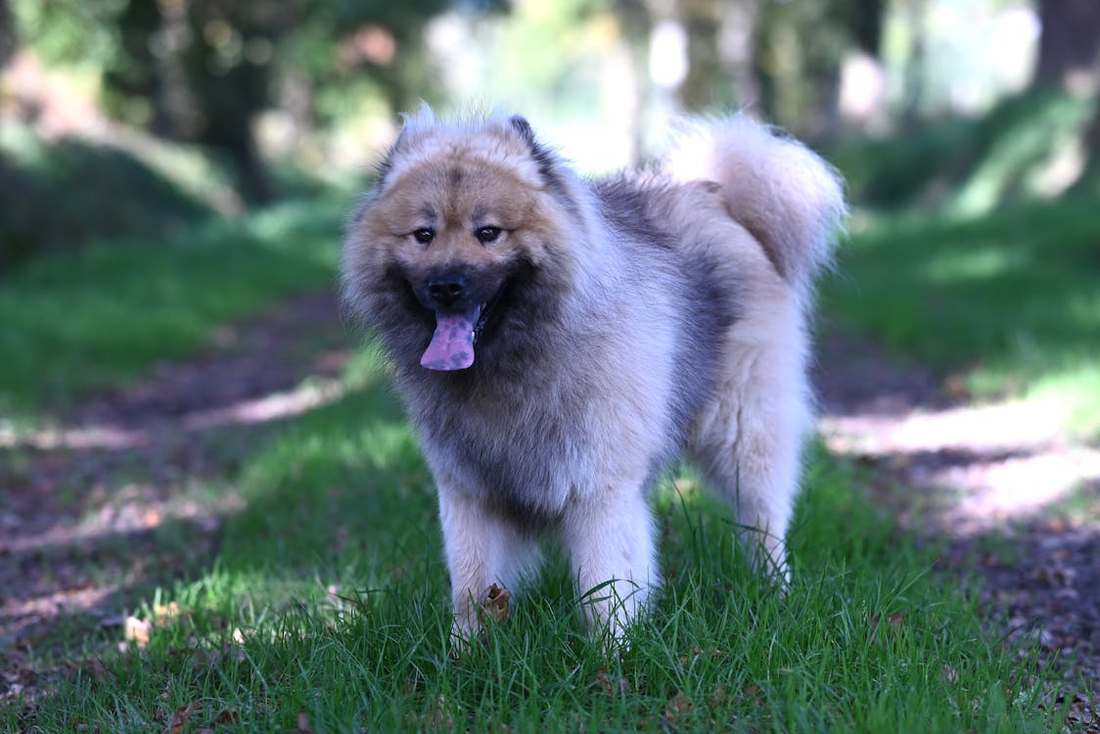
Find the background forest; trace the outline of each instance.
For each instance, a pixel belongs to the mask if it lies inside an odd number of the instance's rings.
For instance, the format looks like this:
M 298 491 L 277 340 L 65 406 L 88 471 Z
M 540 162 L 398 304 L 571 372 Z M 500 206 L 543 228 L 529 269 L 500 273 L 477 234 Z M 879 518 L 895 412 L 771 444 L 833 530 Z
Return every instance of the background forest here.
M 0 7 L 0 121 L 0 180 L 5 188 L 0 229 L 0 268 L 44 250 L 77 246 L 91 236 L 155 231 L 169 222 L 192 222 L 205 215 L 224 216 L 362 174 L 394 132 L 397 115 L 424 100 L 445 110 L 509 106 L 529 116 L 574 159 L 597 171 L 642 161 L 660 141 L 673 114 L 745 108 L 831 149 L 855 138 L 916 137 L 899 160 L 864 155 L 849 173 L 856 198 L 869 203 L 942 203 L 950 188 L 943 180 L 972 178 L 960 191 L 960 206 L 987 208 L 1006 197 L 1054 197 L 1069 189 L 1096 187 L 1100 143 L 1094 99 L 1100 10 L 1085 0 L 1034 3 L 1003 0 L 812 0 L 796 3 L 759 0 L 570 0 L 553 3 L 534 0 L 410 0 L 403 3 L 278 0 L 11 0 Z M 913 135 L 934 122 L 982 117 L 1018 130 L 998 161 L 980 166 L 994 140 L 978 125 L 937 125 L 934 135 Z

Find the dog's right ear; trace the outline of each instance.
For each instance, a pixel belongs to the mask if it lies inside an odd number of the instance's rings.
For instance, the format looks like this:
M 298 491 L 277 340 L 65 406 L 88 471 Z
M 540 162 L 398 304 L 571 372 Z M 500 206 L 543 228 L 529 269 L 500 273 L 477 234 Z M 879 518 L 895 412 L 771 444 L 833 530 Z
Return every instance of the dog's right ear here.
M 397 140 L 389 150 L 384 157 L 375 167 L 376 182 L 374 187 L 376 191 L 382 188 L 392 168 L 394 159 L 399 153 L 406 136 L 403 128 Z
M 400 116 L 402 120 L 402 127 L 397 139 L 387 152 L 384 158 L 376 167 L 376 179 L 375 190 L 381 189 L 396 157 L 401 154 L 407 145 L 413 133 L 418 129 L 436 124 L 437 120 L 434 112 L 428 104 L 422 101 L 420 106 L 415 113 L 402 113 Z

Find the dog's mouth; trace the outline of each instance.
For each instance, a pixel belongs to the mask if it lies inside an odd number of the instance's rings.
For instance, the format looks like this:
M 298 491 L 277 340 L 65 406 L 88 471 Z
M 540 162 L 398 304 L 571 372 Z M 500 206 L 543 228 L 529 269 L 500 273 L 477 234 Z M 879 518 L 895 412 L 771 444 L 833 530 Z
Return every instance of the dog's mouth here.
M 475 346 L 489 323 L 504 290 L 503 285 L 489 300 L 460 312 L 435 310 L 436 327 L 430 342 L 420 359 L 420 365 L 426 369 L 440 371 L 451 371 L 469 368 L 475 360 Z

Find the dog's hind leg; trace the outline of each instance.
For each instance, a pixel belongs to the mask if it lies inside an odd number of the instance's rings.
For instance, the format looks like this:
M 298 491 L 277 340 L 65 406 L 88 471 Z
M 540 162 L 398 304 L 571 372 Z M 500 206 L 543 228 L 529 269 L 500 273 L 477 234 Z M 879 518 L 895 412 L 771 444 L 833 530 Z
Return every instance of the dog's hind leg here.
M 450 575 L 455 616 L 451 637 L 460 645 L 477 635 L 481 627 L 481 616 L 492 584 L 514 591 L 521 582 L 537 571 L 541 558 L 538 538 L 527 533 L 499 514 L 490 510 L 464 492 L 440 487 L 439 493 L 441 522 L 447 563 Z
M 782 303 L 782 299 L 763 312 L 749 315 L 731 328 L 726 358 L 715 399 L 704 409 L 691 450 L 716 490 L 726 497 L 736 513 L 743 542 L 757 568 L 775 571 L 783 583 L 789 580 L 785 539 L 798 489 L 803 440 L 811 425 L 810 394 L 806 373 L 806 339 L 795 302 Z

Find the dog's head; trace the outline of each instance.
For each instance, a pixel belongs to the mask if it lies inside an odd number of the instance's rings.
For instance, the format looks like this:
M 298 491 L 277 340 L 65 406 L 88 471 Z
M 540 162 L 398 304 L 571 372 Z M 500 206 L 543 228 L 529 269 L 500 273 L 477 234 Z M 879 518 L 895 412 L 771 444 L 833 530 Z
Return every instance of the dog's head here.
M 518 116 L 452 123 L 439 123 L 426 105 L 416 116 L 408 117 L 401 135 L 379 168 L 379 180 L 352 220 L 344 248 L 344 295 L 383 335 L 396 353 L 415 353 L 422 368 L 456 371 L 508 348 L 505 343 L 553 311 L 576 266 L 571 247 L 587 238 L 569 229 L 582 226 L 578 213 L 576 182 L 551 152 L 538 143 L 527 121 Z

